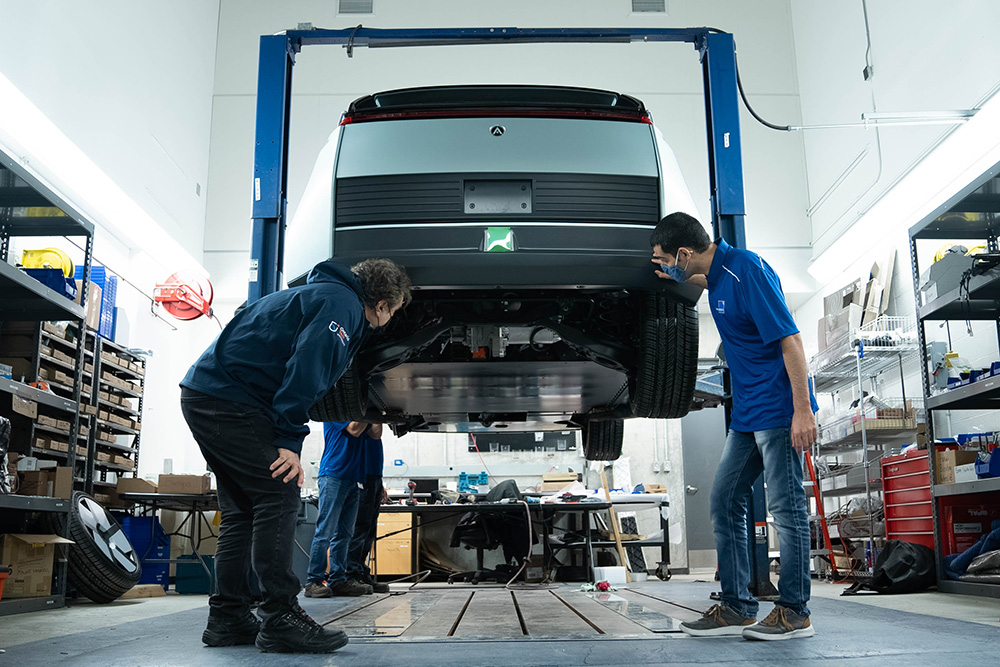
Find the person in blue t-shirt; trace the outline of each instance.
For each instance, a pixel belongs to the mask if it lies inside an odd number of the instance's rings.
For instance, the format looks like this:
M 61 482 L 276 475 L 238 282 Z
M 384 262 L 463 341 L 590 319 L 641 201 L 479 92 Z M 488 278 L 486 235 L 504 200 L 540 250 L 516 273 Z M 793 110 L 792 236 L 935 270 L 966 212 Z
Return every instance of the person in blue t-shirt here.
M 802 453 L 816 440 L 815 405 L 808 383 L 808 373 L 801 337 L 785 301 L 778 275 L 759 255 L 732 247 L 721 237 L 713 243 L 700 223 L 688 214 L 674 213 L 661 220 L 652 234 L 653 262 L 659 266 L 658 277 L 707 287 L 711 311 L 722 340 L 731 377 L 733 399 L 730 429 L 714 483 L 711 502 L 721 587 L 721 604 L 712 606 L 700 620 L 681 623 L 682 631 L 693 636 L 741 635 L 745 638 L 771 640 L 814 635 L 807 603 L 810 592 L 810 531 L 804 486 Z M 763 471 L 769 508 L 778 531 L 782 566 L 779 581 L 779 598 L 772 613 L 757 623 L 758 601 L 749 593 L 750 565 L 746 518 L 748 501 L 754 482 Z
M 305 591 L 306 597 L 358 596 L 372 593 L 372 586 L 347 579 L 348 550 L 353 537 L 360 495 L 365 477 L 365 445 L 366 433 L 381 439 L 382 426 L 353 421 L 324 423 L 325 446 L 319 469 L 318 519 L 311 548 Z
M 354 528 L 354 535 L 349 547 L 347 559 L 347 575 L 350 580 L 367 585 L 376 593 L 389 593 L 389 585 L 376 580 L 369 567 L 368 562 L 377 534 L 377 527 L 380 505 L 387 500 L 382 481 L 384 459 L 383 446 L 381 439 L 382 428 L 381 424 L 372 424 L 371 428 L 362 435 L 364 455 L 364 487 L 360 495 L 357 516 Z

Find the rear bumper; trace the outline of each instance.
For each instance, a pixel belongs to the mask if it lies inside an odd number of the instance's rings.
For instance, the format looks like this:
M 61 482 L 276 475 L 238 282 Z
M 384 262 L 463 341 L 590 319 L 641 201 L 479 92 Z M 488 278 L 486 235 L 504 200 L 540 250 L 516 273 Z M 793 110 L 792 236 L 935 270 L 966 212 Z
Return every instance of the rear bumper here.
M 623 289 L 647 292 L 664 292 L 680 302 L 694 305 L 702 292 L 699 288 L 657 278 L 650 260 L 649 239 L 651 228 L 632 226 L 600 226 L 592 225 L 512 227 L 515 239 L 515 252 L 483 252 L 486 225 L 464 226 L 442 225 L 406 226 L 337 230 L 334 239 L 334 258 L 350 263 L 371 257 L 387 257 L 405 266 L 416 290 L 471 289 L 566 289 L 570 290 Z

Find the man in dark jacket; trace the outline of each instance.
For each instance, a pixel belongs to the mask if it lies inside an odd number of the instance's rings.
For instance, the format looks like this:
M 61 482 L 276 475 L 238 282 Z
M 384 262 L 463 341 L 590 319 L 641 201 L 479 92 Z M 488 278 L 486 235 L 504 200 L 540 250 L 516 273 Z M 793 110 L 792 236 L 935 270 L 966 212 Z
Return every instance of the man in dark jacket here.
M 298 605 L 299 582 L 292 571 L 293 536 L 304 474 L 299 459 L 303 439 L 308 432 L 308 411 L 340 378 L 370 329 L 384 326 L 410 298 L 409 281 L 403 268 L 388 260 L 371 258 L 348 269 L 330 261 L 319 263 L 309 274 L 306 285 L 265 296 L 236 315 L 181 381 L 181 411 L 217 480 L 222 521 L 215 563 L 217 592 L 210 597 L 210 617 L 202 642 L 214 646 L 254 643 L 265 652 L 330 652 L 348 643 L 345 633 L 320 627 Z M 262 589 L 261 622 L 250 612 L 247 575 L 251 562 Z

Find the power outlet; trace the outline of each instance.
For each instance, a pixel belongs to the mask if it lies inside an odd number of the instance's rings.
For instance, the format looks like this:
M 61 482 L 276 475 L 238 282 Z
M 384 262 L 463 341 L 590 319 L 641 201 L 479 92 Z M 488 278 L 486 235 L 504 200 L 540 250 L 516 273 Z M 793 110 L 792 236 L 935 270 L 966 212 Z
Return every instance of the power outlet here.
M 652 464 L 652 468 L 654 472 L 659 472 L 660 470 L 660 462 L 658 461 L 653 461 Z
M 668 460 L 664 460 L 661 464 L 661 468 L 662 472 L 667 473 L 669 473 L 671 470 L 670 462 Z

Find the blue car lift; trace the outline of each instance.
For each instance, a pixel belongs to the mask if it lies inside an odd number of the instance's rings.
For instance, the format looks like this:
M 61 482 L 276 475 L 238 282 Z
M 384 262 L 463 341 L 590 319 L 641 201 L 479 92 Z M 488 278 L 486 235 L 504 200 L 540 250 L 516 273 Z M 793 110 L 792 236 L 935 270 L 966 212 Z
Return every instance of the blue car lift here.
M 713 231 L 736 247 L 746 247 L 744 224 L 745 209 L 735 45 L 733 35 L 705 28 L 598 28 L 594 29 L 554 28 L 540 29 L 507 27 L 450 29 L 375 29 L 360 27 L 339 30 L 317 29 L 295 30 L 260 37 L 252 214 L 253 218 L 248 304 L 279 289 L 282 280 L 287 201 L 287 165 L 292 73 L 296 55 L 306 45 L 341 45 L 351 57 L 355 48 L 403 47 L 494 44 L 677 42 L 692 43 L 699 54 L 703 68 Z M 766 513 L 762 477 L 756 481 L 748 510 L 748 532 L 751 561 L 751 592 L 759 596 L 774 595 L 768 574 Z

